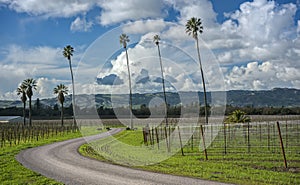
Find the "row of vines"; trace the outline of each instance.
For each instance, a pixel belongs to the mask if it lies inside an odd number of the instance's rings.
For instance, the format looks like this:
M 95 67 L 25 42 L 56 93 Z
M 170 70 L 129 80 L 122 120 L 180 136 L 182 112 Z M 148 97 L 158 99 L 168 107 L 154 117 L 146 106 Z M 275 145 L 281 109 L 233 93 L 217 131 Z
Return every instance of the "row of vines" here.
M 32 126 L 24 126 L 23 123 L 1 123 L 0 126 L 0 147 L 17 145 L 21 143 L 26 143 L 34 141 L 38 141 L 43 139 L 47 139 L 47 138 L 65 134 L 78 131 L 78 127 L 72 126 L 72 121 L 66 121 L 66 122 L 65 126 L 61 126 L 61 125 L 60 121 L 34 121 Z

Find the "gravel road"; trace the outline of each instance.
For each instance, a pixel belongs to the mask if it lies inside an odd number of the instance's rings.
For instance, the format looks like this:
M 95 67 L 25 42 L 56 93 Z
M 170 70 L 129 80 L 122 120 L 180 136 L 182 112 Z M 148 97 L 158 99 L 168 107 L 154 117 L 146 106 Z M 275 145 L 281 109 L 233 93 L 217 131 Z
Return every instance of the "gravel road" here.
M 95 140 L 106 137 L 111 134 L 114 134 L 122 130 L 120 129 L 114 129 L 107 133 L 102 133 L 97 135 L 84 138 L 78 138 L 34 148 L 28 149 L 20 152 L 16 157 L 17 160 L 26 167 L 45 176 L 56 180 L 65 184 L 70 184 L 74 185 L 78 184 L 86 184 L 90 185 L 94 184 L 107 185 L 155 185 L 161 184 L 166 185 L 176 185 L 174 184 L 183 185 L 222 184 L 217 182 L 203 180 L 192 178 L 176 176 L 156 173 L 143 171 L 115 165 L 109 164 L 92 159 L 81 156 L 78 152 L 78 148 L 87 141 Z

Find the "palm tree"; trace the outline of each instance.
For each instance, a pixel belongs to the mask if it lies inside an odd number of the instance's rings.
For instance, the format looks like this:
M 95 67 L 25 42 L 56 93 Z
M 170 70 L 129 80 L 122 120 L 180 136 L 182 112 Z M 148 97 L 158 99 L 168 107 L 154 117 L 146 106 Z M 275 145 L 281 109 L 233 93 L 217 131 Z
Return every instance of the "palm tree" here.
M 23 123 L 25 127 L 26 125 L 26 103 L 27 99 L 26 94 L 26 88 L 22 83 L 17 89 L 17 95 L 21 95 L 19 94 L 23 95 L 21 96 L 21 100 L 23 103 Z
M 165 109 L 166 114 L 165 118 L 166 126 L 168 126 L 168 106 L 166 96 L 165 86 L 164 77 L 162 62 L 160 50 L 159 43 L 160 43 L 160 39 L 159 35 L 155 35 L 153 38 L 153 42 L 157 45 L 159 58 L 161 71 L 162 80 L 163 90 L 165 104 L 166 110 Z
M 31 99 L 33 95 L 33 90 L 36 90 L 37 85 L 36 84 L 36 80 L 35 80 L 31 78 L 29 79 L 27 79 L 23 81 L 22 86 L 24 86 L 25 89 L 26 87 L 26 94 L 29 100 L 29 125 L 31 128 L 32 124 L 32 112 Z
M 62 128 L 64 126 L 63 119 L 63 108 L 64 108 L 63 106 L 65 99 L 64 95 L 67 95 L 68 94 L 68 90 L 67 86 L 63 85 L 65 84 L 59 84 L 61 85 L 56 85 L 58 86 L 54 88 L 54 94 L 58 94 L 58 98 L 57 96 L 59 103 L 60 101 L 61 107 L 61 124 Z
M 206 90 L 204 77 L 201 60 L 200 54 L 198 37 L 198 33 L 202 34 L 203 30 L 203 28 L 202 23 L 200 18 L 198 18 L 192 17 L 191 19 L 187 21 L 186 26 L 186 32 L 188 35 L 192 35 L 196 42 L 197 50 L 198 57 L 200 70 L 201 72 L 203 88 L 204 92 L 205 116 L 205 123 L 208 124 L 208 117 L 207 106 L 208 108 L 207 101 Z
M 75 93 L 74 80 L 72 67 L 72 63 L 71 59 L 73 55 L 74 49 L 71 45 L 67 45 L 65 48 L 64 46 L 63 55 L 66 59 L 67 57 L 67 59 L 69 63 L 70 70 L 72 83 L 72 97 L 73 113 L 73 125 L 76 126 L 75 115 Z
M 247 123 L 251 122 L 251 121 L 250 117 L 246 115 L 246 113 L 240 110 L 236 110 L 232 112 L 227 118 L 225 122 L 228 123 Z
M 125 50 L 126 54 L 127 66 L 129 79 L 129 83 L 130 97 L 130 128 L 133 129 L 132 110 L 132 96 L 131 79 L 131 75 L 130 71 L 128 55 L 127 48 L 127 43 L 130 41 L 128 36 L 124 33 L 120 35 L 120 44 L 124 46 L 123 47 Z
M 250 117 L 246 115 L 246 113 L 240 110 L 234 110 L 226 119 L 224 124 L 224 126 L 226 122 L 227 124 L 232 123 L 247 123 L 247 135 L 245 130 L 244 132 L 245 142 L 249 143 L 248 144 L 248 152 L 250 152 L 250 125 L 251 119 Z M 230 125 L 228 128 L 230 129 Z M 230 131 L 229 132 L 230 134 Z

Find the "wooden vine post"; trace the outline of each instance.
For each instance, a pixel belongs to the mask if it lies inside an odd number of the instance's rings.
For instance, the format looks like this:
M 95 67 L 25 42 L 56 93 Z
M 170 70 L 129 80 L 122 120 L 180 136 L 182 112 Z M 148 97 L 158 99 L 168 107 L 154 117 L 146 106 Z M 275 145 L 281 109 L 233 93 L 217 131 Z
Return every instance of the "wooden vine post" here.
M 182 142 L 180 130 L 180 128 L 178 125 L 178 131 L 179 137 L 180 145 L 182 156 L 184 156 L 184 154 Z
M 204 134 L 202 125 L 200 125 L 200 129 L 202 137 L 204 151 L 205 159 L 208 160 L 207 152 L 205 142 Z
M 279 123 L 277 120 L 276 124 L 277 124 L 278 133 L 280 141 L 281 151 L 282 149 L 282 156 L 283 154 L 285 168 L 287 168 L 287 163 L 285 154 L 284 145 L 283 144 L 281 132 Z

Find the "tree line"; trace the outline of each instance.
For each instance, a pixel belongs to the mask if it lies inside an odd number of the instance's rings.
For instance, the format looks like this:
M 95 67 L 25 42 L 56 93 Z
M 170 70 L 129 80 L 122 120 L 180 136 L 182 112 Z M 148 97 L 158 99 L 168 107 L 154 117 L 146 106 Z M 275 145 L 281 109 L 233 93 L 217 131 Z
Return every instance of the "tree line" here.
M 228 105 L 226 107 L 225 113 L 226 117 L 236 110 L 241 110 L 247 115 L 300 115 L 300 107 L 244 107 L 240 107 Z M 57 119 L 61 118 L 61 108 L 57 103 L 53 106 L 44 105 L 37 99 L 32 107 L 32 115 L 34 119 Z M 129 113 L 129 109 L 125 107 L 114 108 L 101 106 L 97 108 L 98 117 L 103 118 L 116 118 L 116 114 L 122 117 L 128 117 Z M 158 115 L 165 110 L 164 106 L 160 106 L 156 107 L 150 111 L 150 109 L 147 105 L 143 104 L 139 106 L 135 106 L 132 112 L 134 116 L 141 118 L 147 118 L 152 115 Z M 0 116 L 23 116 L 23 107 L 10 107 L 8 108 L 0 108 Z M 180 105 L 174 106 L 168 106 L 167 112 L 168 112 L 167 116 L 171 118 L 172 117 L 180 117 L 182 108 Z M 68 106 L 63 108 L 63 112 L 64 118 L 71 119 L 73 118 L 73 105 L 71 104 Z M 93 109 L 91 108 L 80 109 L 81 113 L 88 115 L 92 115 Z M 205 117 L 205 113 L 204 106 L 200 107 L 199 116 Z M 194 105 L 187 105 L 184 109 L 186 110 L 195 111 Z M 208 112 L 210 116 L 210 106 L 208 106 Z M 29 110 L 26 110 L 26 116 L 29 112 Z

